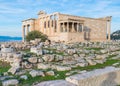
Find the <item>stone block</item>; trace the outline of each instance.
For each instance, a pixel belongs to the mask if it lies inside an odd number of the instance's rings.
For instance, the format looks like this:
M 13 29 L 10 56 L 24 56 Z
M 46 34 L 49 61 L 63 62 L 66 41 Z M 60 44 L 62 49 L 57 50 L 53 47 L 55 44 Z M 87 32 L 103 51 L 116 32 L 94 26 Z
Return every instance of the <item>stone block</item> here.
M 36 85 L 33 86 L 77 86 L 64 80 L 56 80 L 54 81 L 47 81 L 40 83 Z
M 108 67 L 107 67 L 103 69 L 98 69 L 88 72 L 80 74 L 77 74 L 66 78 L 66 81 L 70 82 L 78 86 L 113 86 L 120 85 L 120 68 Z

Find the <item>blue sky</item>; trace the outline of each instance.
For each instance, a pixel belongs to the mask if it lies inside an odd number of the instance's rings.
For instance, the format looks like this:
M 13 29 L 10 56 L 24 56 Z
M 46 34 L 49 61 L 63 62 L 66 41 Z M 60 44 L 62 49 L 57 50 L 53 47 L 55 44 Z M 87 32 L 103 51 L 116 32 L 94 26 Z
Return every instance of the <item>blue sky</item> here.
M 112 32 L 117 30 L 120 29 L 120 0 L 0 0 L 0 35 L 17 36 L 21 36 L 21 21 L 28 18 L 37 18 L 37 13 L 41 10 L 43 10 L 47 12 L 47 13 L 58 12 L 75 15 L 89 17 L 98 18 L 96 17 L 112 16 L 112 26 L 111 30 Z

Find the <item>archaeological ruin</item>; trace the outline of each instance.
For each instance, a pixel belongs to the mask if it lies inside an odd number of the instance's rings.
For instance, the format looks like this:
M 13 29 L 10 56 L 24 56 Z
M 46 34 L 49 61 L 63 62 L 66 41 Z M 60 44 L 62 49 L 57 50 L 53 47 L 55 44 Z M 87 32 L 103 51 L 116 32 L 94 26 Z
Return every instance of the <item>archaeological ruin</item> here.
M 111 16 L 109 16 L 102 18 L 92 18 L 76 16 L 72 15 L 64 14 L 56 12 L 51 14 L 47 14 L 46 12 L 42 11 L 41 10 L 38 14 L 38 19 L 31 18 L 26 20 L 23 20 L 22 23 L 22 33 L 23 41 L 25 41 L 25 37 L 28 33 L 30 31 L 37 30 L 45 34 L 49 37 L 50 40 L 54 41 L 58 41 L 73 42 L 81 42 L 88 41 L 99 42 L 108 41 L 110 40 L 110 36 L 111 20 Z

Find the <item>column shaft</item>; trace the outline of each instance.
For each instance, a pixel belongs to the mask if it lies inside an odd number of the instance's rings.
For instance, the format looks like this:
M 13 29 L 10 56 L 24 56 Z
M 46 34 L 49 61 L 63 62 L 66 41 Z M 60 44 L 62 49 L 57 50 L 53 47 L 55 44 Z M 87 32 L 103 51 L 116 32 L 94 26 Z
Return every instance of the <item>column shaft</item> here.
M 108 27 L 108 39 L 110 42 L 111 39 L 111 35 L 110 37 L 111 31 L 110 32 L 111 28 L 111 21 L 107 21 L 109 22 L 108 25 L 109 29 Z
M 77 23 L 77 32 L 79 32 L 79 23 Z
M 22 27 L 22 40 L 24 43 L 25 39 L 25 27 Z
M 29 26 L 27 25 L 26 31 L 26 35 L 28 35 L 29 31 Z
M 69 22 L 67 22 L 67 32 L 69 32 Z
M 63 21 L 63 32 L 65 32 L 65 23 Z
M 72 32 L 76 31 L 74 29 L 74 22 L 72 22 Z

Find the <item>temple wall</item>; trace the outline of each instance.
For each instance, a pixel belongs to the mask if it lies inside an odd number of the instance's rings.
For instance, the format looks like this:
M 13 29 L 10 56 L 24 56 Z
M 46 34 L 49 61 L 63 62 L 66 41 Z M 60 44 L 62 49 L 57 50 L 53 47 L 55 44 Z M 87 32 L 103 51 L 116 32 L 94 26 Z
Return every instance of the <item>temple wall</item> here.
M 84 30 L 87 29 L 91 31 L 88 32 L 89 38 L 88 40 L 91 41 L 106 41 L 107 40 L 106 35 L 107 37 L 107 21 L 102 19 L 98 19 L 88 18 L 83 17 L 73 16 L 68 15 L 60 14 L 60 20 L 63 20 L 69 18 L 74 19 L 78 20 L 76 19 L 83 20 L 84 20 Z M 85 35 L 85 30 L 84 32 L 84 37 Z

